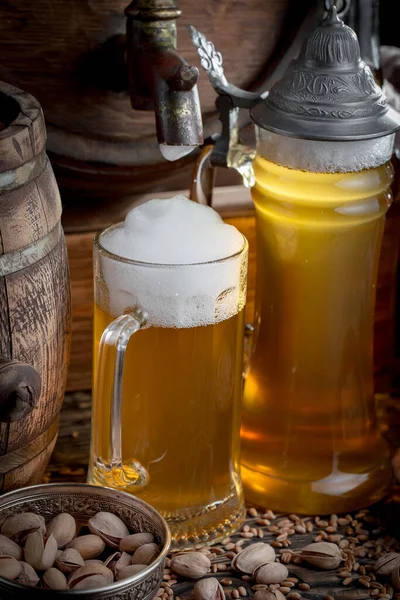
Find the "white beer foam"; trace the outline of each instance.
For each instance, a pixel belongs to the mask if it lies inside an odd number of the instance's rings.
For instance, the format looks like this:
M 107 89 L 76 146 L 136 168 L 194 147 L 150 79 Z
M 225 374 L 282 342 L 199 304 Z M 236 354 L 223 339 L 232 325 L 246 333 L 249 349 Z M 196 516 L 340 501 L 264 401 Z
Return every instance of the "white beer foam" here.
M 167 327 L 192 327 L 220 322 L 235 314 L 243 307 L 245 300 L 245 290 L 239 288 L 245 278 L 240 273 L 242 258 L 233 256 L 241 250 L 244 242 L 243 237 L 234 227 L 224 223 L 219 215 L 211 208 L 194 203 L 183 196 L 176 196 L 170 199 L 155 199 L 132 209 L 121 226 L 105 232 L 101 237 L 101 245 L 110 252 L 135 263 L 118 262 L 104 256 L 102 274 L 109 292 L 107 301 L 96 299 L 114 316 L 122 314 L 133 307 L 138 306 L 149 314 L 149 324 Z M 211 262 L 230 257 L 222 262 Z
M 317 141 L 294 138 L 277 134 L 257 127 L 257 145 L 259 154 L 269 160 L 280 165 L 295 169 L 321 173 L 355 172 L 380 166 L 390 160 L 393 151 L 394 135 L 373 139 L 343 142 Z

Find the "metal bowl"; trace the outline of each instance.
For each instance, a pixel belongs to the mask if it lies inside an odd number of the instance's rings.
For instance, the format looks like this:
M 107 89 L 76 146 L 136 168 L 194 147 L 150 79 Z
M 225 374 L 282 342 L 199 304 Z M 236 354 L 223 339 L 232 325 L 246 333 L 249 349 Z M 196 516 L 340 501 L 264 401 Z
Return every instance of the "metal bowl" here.
M 47 522 L 61 512 L 67 512 L 74 516 L 78 524 L 85 524 L 89 518 L 99 511 L 107 511 L 118 515 L 132 531 L 149 532 L 153 534 L 162 549 L 157 559 L 141 572 L 127 579 L 97 589 L 70 591 L 56 591 L 24 586 L 0 577 L 0 600 L 16 599 L 28 594 L 30 600 L 42 598 L 75 597 L 81 600 L 149 600 L 155 596 L 162 582 L 164 563 L 169 549 L 171 538 L 166 522 L 156 510 L 143 501 L 129 494 L 111 489 L 84 484 L 50 484 L 33 486 L 10 492 L 0 497 L 0 527 L 7 518 L 22 512 L 34 512 L 43 516 Z

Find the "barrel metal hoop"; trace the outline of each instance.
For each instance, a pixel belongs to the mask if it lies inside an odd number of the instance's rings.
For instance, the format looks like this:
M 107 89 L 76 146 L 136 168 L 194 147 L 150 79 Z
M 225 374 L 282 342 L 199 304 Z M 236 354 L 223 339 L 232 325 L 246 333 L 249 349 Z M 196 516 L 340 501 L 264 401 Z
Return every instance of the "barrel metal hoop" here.
M 34 264 L 45 257 L 54 249 L 61 239 L 62 230 L 60 221 L 53 229 L 44 236 L 28 246 L 0 255 L 0 278 L 9 275 L 26 268 Z
M 0 195 L 14 190 L 28 183 L 38 177 L 43 171 L 46 166 L 48 159 L 45 150 L 31 160 L 22 165 L 11 170 L 0 172 Z
M 46 449 L 57 435 L 59 424 L 59 417 L 58 414 L 48 429 L 28 444 L 12 452 L 0 457 L 0 475 L 4 475 L 15 469 L 19 468 L 28 462 L 34 459 Z

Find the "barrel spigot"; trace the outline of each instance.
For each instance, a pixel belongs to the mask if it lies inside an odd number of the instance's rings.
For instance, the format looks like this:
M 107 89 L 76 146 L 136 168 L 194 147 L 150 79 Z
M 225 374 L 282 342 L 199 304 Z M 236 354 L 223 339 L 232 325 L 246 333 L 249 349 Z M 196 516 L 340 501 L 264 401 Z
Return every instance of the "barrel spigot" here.
M 176 21 L 181 12 L 173 0 L 133 0 L 125 11 L 127 18 L 127 58 L 131 104 L 135 110 L 155 111 L 157 136 L 161 151 L 168 154 L 167 146 L 180 146 L 183 153 L 186 147 L 189 151 L 203 143 L 202 119 L 197 87 L 199 72 L 197 68 L 188 64 L 176 51 Z

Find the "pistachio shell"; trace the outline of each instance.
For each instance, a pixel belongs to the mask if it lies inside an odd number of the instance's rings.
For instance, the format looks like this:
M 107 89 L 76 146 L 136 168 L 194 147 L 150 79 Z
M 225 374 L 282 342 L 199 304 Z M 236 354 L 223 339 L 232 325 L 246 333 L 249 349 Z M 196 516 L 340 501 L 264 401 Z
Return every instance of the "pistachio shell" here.
M 68 585 L 70 589 L 75 589 L 76 584 L 82 580 L 88 577 L 95 575 L 101 575 L 107 580 L 107 584 L 114 582 L 114 576 L 110 569 L 103 564 L 96 564 L 92 563 L 81 567 L 77 570 L 70 576 L 68 581 Z
M 108 512 L 99 512 L 91 518 L 88 523 L 89 530 L 103 539 L 107 545 L 118 550 L 121 539 L 129 535 L 129 530 L 120 518 L 115 514 Z
M 5 578 L 9 580 L 14 580 L 18 577 L 21 572 L 22 568 L 20 562 L 12 556 L 1 555 L 0 558 L 0 576 Z
M 84 560 L 94 558 L 101 554 L 105 548 L 105 543 L 102 538 L 97 535 L 92 534 L 88 534 L 74 539 L 67 545 L 67 549 L 70 548 L 76 549 L 80 554 Z
M 124 566 L 120 568 L 116 571 L 116 579 L 118 580 L 122 580 L 137 574 L 147 568 L 147 565 L 136 564 L 132 565 Z
M 400 589 L 400 574 L 399 567 L 396 568 L 396 569 L 392 571 L 391 576 L 391 581 L 394 588 L 399 591 Z
M 1 528 L 1 533 L 19 544 L 23 544 L 30 533 L 39 530 L 43 535 L 46 530 L 45 521 L 43 517 L 34 513 L 28 512 L 14 515 L 5 521 Z
M 126 552 L 122 552 L 115 565 L 115 572 L 117 573 L 121 568 L 132 565 L 132 556 Z M 142 563 L 138 563 L 136 564 L 140 564 Z
M 274 595 L 272 591 L 268 591 L 267 589 L 260 589 L 255 592 L 255 593 L 253 597 L 253 600 L 276 600 L 276 596 Z
M 46 571 L 43 575 L 43 586 L 45 589 L 58 590 L 64 590 L 68 589 L 67 580 L 65 576 L 61 571 L 57 569 L 52 567 Z
M 23 585 L 34 587 L 38 584 L 40 580 L 34 569 L 27 563 L 23 561 L 20 561 L 21 571 L 15 581 Z
M 0 535 L 0 554 L 5 555 L 12 556 L 18 560 L 22 560 L 23 554 L 21 547 L 9 538 L 1 534 Z
M 61 513 L 53 518 L 47 526 L 47 536 L 53 534 L 57 542 L 58 548 L 61 548 L 65 546 L 75 537 L 76 533 L 76 524 L 75 520 L 73 516 L 67 513 Z
M 257 567 L 268 562 L 275 562 L 275 552 L 272 546 L 266 543 L 259 542 L 250 545 L 236 555 L 232 561 L 232 566 L 237 570 L 243 573 L 252 574 Z
M 386 575 L 391 574 L 394 570 L 400 566 L 400 554 L 396 553 L 388 553 L 379 557 L 375 563 L 374 570 L 377 575 Z
M 267 590 L 261 589 L 256 591 L 254 595 L 253 600 L 286 600 L 284 595 L 278 590 L 269 591 Z
M 152 543 L 155 541 L 153 535 L 149 533 L 135 533 L 122 538 L 119 545 L 119 549 L 132 554 L 136 551 L 138 547 L 145 544 Z
M 121 557 L 121 552 L 118 551 L 113 553 L 105 559 L 104 563 L 115 575 L 115 568 L 118 561 Z M 130 562 L 127 564 L 131 564 L 131 558 L 133 557 L 130 557 Z
M 57 549 L 57 543 L 55 537 L 51 534 L 44 545 L 43 534 L 38 530 L 28 535 L 26 541 L 24 551 L 25 561 L 29 564 L 36 570 L 46 570 L 53 566 L 56 557 Z
M 55 565 L 62 573 L 67 574 L 71 574 L 80 567 L 85 565 L 85 562 L 80 554 L 76 549 L 72 548 L 67 548 L 55 561 Z
M 225 594 L 223 589 L 218 580 L 214 577 L 210 577 L 197 581 L 194 587 L 194 595 L 196 600 L 225 600 Z
M 309 545 L 302 549 L 301 556 L 305 561 L 314 566 L 321 569 L 331 570 L 337 568 L 342 561 L 343 560 L 341 552 L 337 545 L 329 542 L 316 542 Z
M 156 559 L 160 553 L 160 549 L 157 544 L 153 543 L 145 544 L 140 546 L 135 552 L 132 558 L 132 564 L 143 564 L 148 565 L 152 563 Z
M 253 574 L 253 578 L 259 583 L 264 584 L 273 584 L 282 582 L 289 576 L 289 572 L 286 566 L 280 563 L 271 562 L 259 566 L 255 570 Z
M 202 553 L 198 552 L 186 552 L 188 553 L 179 554 L 172 557 L 170 564 L 171 569 L 177 574 L 190 579 L 199 579 L 207 573 L 211 565 L 209 558 Z M 134 556 L 135 557 L 140 548 L 136 552 Z
M 99 588 L 109 585 L 107 578 L 100 574 L 94 574 L 83 579 L 78 582 L 73 586 L 72 590 L 81 590 Z

